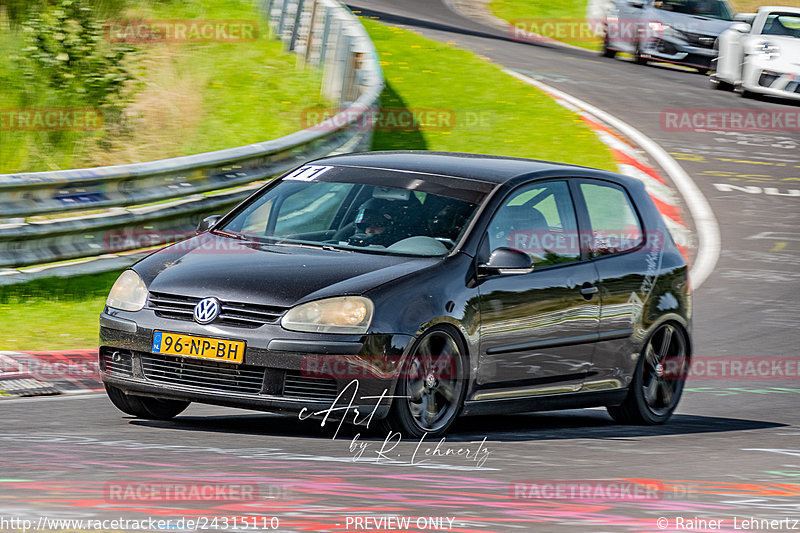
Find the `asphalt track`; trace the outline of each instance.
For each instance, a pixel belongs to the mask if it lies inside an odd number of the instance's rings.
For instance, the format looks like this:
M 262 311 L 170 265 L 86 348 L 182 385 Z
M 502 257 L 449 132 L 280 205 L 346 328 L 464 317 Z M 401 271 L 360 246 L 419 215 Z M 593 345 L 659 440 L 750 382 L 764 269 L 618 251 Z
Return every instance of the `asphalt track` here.
M 357 522 L 353 517 L 410 516 L 413 531 L 433 529 L 425 517 L 444 517 L 442 529 L 458 531 L 681 531 L 705 524 L 707 531 L 750 530 L 748 518 L 788 520 L 765 530 L 800 530 L 800 467 L 800 391 L 797 375 L 783 379 L 772 370 L 758 378 L 691 378 L 677 413 L 667 425 L 659 427 L 615 426 L 602 409 L 462 419 L 444 444 L 402 442 L 384 459 L 378 454 L 383 440 L 359 438 L 353 446 L 353 432 L 344 428 L 334 440 L 332 427 L 284 417 L 195 405 L 171 423 L 149 422 L 121 416 L 101 394 L 3 401 L 0 441 L 0 518 L 31 518 L 33 529 L 68 529 L 39 519 L 228 517 L 228 522 L 204 523 L 222 530 L 268 529 L 263 522 L 233 525 L 233 517 L 263 515 L 279 517 L 281 531 L 379 530 L 374 522 Z M 436 0 L 358 1 L 351 7 L 389 23 L 414 27 L 431 38 L 454 42 L 584 100 L 635 126 L 673 155 L 707 197 L 721 228 L 722 251 L 714 271 L 694 295 L 695 359 L 704 362 L 716 358 L 775 362 L 775 357 L 797 361 L 800 271 L 800 136 L 796 133 L 675 132 L 662 129 L 660 118 L 666 108 L 736 108 L 798 111 L 798 107 L 775 101 L 751 100 L 709 89 L 705 76 L 666 67 L 645 67 L 565 49 L 513 42 L 502 32 L 461 17 Z M 544 483 L 548 480 L 619 480 L 660 487 L 657 497 L 606 499 L 535 499 L 513 490 L 517 481 Z M 257 485 L 256 498 L 166 501 L 118 491 L 155 483 L 201 484 L 228 483 Z M 160 529 L 197 530 L 175 522 Z M 70 529 L 100 529 L 88 522 Z M 0 521 L 0 530 L 22 528 Z M 470 456 L 452 454 L 458 449 L 469 450 Z

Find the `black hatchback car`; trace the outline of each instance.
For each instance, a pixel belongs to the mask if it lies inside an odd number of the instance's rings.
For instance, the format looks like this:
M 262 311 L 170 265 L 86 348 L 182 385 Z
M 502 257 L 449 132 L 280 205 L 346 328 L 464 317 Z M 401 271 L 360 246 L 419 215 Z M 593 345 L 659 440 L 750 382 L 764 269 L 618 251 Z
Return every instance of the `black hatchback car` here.
M 269 183 L 228 213 L 203 220 L 194 238 L 157 251 L 123 273 L 113 287 L 100 321 L 102 375 L 110 400 L 121 410 L 137 417 L 166 419 L 175 416 L 193 402 L 309 415 L 348 417 L 349 422 L 381 424 L 413 436 L 444 434 L 458 415 L 605 406 L 613 418 L 624 423 L 658 424 L 668 420 L 680 398 L 690 357 L 691 305 L 687 266 L 640 181 L 590 168 L 513 158 L 435 152 L 376 152 L 324 158 L 296 169 Z

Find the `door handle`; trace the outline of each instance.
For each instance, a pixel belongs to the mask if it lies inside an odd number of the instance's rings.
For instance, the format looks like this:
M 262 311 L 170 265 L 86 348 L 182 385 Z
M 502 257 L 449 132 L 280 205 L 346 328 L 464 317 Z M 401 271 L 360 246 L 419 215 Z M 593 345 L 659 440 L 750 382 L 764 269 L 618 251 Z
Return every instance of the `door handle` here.
M 587 300 L 592 298 L 593 295 L 599 292 L 599 290 L 596 286 L 585 283 L 580 290 L 580 292 Z

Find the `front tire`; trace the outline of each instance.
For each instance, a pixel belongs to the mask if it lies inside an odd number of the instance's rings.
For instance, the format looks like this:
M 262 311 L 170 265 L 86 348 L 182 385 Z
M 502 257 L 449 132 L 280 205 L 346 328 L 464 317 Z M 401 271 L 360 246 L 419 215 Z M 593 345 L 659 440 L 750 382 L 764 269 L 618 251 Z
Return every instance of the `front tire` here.
M 428 331 L 417 341 L 402 368 L 402 372 L 398 379 L 395 395 L 386 424 L 390 430 L 399 432 L 405 436 L 412 438 L 419 438 L 425 435 L 436 437 L 443 436 L 455 421 L 462 407 L 467 387 L 465 355 L 466 349 L 460 336 L 448 327 L 437 326 Z
M 610 39 L 608 29 L 609 28 L 605 28 L 604 37 L 602 45 L 601 55 L 606 58 L 613 58 L 617 55 L 616 51 L 610 48 Z
M 105 384 L 105 389 L 110 400 L 118 409 L 127 414 L 138 418 L 162 420 L 169 420 L 185 410 L 191 403 L 186 401 L 159 399 L 125 394 L 120 388 Z
M 608 412 L 615 421 L 624 424 L 647 425 L 663 424 L 669 419 L 677 406 L 683 389 L 689 366 L 689 350 L 688 339 L 682 329 L 669 322 L 658 327 L 649 338 L 639 358 L 634 376 L 627 396 L 620 406 L 607 406 Z
M 725 91 L 734 91 L 734 85 L 728 82 L 712 76 L 710 83 L 711 87 L 716 90 Z

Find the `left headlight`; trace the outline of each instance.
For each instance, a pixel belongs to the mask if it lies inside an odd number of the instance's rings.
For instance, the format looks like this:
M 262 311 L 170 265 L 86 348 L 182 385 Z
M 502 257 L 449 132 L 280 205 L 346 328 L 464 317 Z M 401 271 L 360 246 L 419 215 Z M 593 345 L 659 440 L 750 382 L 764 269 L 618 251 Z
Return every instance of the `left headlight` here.
M 372 301 L 367 298 L 358 296 L 344 296 L 315 301 L 299 305 L 289 310 L 281 320 L 281 326 L 287 330 L 318 333 L 359 334 L 366 333 L 371 323 L 374 307 Z
M 144 283 L 138 274 L 132 270 L 125 270 L 119 277 L 111 288 L 106 304 L 108 307 L 126 311 L 140 311 L 144 306 L 147 299 L 147 289 Z

